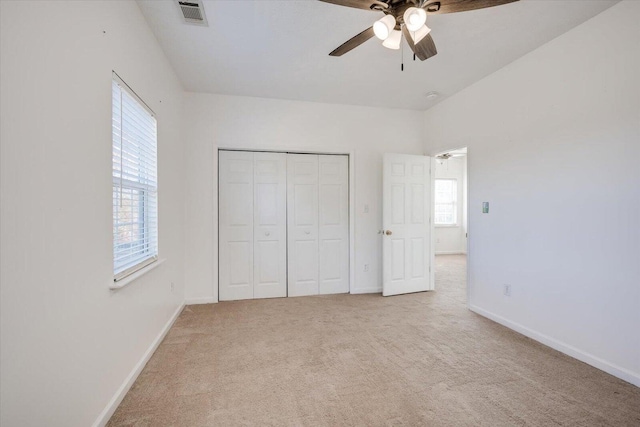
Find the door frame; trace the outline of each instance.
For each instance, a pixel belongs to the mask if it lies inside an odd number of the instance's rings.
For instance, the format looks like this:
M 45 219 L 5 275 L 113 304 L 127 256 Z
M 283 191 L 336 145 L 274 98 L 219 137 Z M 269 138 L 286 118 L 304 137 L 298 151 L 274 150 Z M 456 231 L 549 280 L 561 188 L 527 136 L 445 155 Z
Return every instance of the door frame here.
M 214 298 L 214 302 L 219 302 L 219 151 L 226 151 L 274 152 L 277 153 L 329 155 L 347 155 L 349 169 L 348 174 L 349 204 L 348 202 L 349 224 L 349 293 L 353 292 L 355 280 L 355 155 L 355 150 L 350 150 L 332 149 L 324 147 L 313 147 L 301 149 L 299 147 L 283 146 L 271 146 L 267 148 L 260 146 L 232 146 L 220 145 L 214 148 L 214 170 L 213 177 L 214 183 L 213 187 L 215 192 L 213 199 L 216 204 L 213 210 L 215 216 L 212 236 L 215 274 L 213 274 L 214 283 L 212 285 Z
M 470 152 L 468 144 L 444 150 L 440 149 L 431 155 L 435 162 L 436 156 L 446 153 L 466 148 L 466 169 L 465 173 L 466 177 L 466 196 L 463 192 L 463 198 L 465 195 L 466 224 L 467 228 L 466 249 L 466 305 L 470 310 L 470 296 L 471 292 L 470 273 L 469 265 L 471 256 L 470 250 L 470 241 L 471 237 L 470 226 L 470 210 L 469 206 L 471 182 L 469 174 L 469 160 Z M 435 189 L 435 163 L 434 164 L 434 172 L 432 178 L 432 184 Z M 435 195 L 432 199 L 432 212 L 435 212 Z M 435 256 L 435 224 L 433 224 L 434 230 L 434 258 Z

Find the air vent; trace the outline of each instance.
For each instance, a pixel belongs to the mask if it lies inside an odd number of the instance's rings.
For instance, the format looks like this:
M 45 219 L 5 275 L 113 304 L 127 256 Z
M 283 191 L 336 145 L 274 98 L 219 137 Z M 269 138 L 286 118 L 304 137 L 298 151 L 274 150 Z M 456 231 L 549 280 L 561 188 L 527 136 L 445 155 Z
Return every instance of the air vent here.
M 185 23 L 207 26 L 208 25 L 206 17 L 203 6 L 200 0 L 190 0 L 188 1 L 179 1 L 177 2 L 182 14 Z

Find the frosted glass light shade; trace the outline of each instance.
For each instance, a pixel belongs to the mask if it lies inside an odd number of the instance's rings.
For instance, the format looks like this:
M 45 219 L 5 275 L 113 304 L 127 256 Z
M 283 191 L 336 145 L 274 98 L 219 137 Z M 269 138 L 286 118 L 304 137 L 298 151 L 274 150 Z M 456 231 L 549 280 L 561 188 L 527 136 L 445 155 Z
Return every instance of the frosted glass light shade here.
M 396 20 L 394 16 L 390 15 L 385 15 L 384 17 L 374 23 L 373 27 L 374 33 L 379 40 L 386 40 L 394 29 L 396 24 Z
M 382 42 L 383 46 L 390 49 L 394 49 L 396 50 L 400 48 L 401 38 L 401 31 L 397 30 L 393 30 L 387 39 Z
M 431 29 L 429 28 L 425 25 L 424 24 L 421 28 L 414 32 L 410 32 L 410 34 L 414 42 L 414 44 L 418 44 L 422 39 L 430 33 Z
M 409 31 L 416 31 L 422 27 L 426 22 L 427 15 L 424 9 L 413 7 L 409 7 L 405 12 L 403 16 L 405 25 Z

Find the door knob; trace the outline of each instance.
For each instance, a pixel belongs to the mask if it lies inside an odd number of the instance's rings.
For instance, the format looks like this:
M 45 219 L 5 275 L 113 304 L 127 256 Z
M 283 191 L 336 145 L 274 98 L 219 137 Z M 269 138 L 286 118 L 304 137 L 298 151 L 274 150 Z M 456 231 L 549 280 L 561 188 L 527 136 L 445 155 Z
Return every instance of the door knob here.
M 392 235 L 392 231 L 388 230 L 386 230 L 385 233 L 387 236 Z
M 307 230 L 306 232 L 305 230 L 305 234 L 309 235 L 310 233 L 311 232 Z

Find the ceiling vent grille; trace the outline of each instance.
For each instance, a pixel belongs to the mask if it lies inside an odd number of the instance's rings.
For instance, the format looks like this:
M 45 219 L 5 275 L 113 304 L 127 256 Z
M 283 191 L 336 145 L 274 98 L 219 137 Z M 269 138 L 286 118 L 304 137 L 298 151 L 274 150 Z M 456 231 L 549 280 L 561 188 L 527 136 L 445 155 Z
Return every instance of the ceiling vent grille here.
M 190 0 L 188 1 L 179 1 L 177 2 L 182 14 L 185 23 L 207 26 L 208 25 L 206 17 L 203 6 L 200 0 Z

